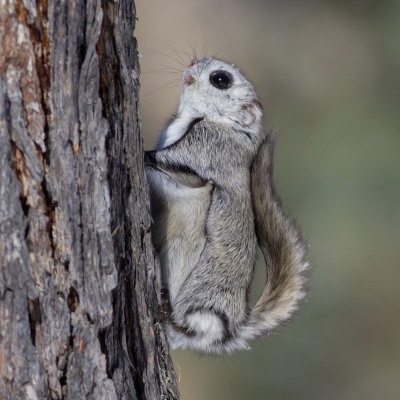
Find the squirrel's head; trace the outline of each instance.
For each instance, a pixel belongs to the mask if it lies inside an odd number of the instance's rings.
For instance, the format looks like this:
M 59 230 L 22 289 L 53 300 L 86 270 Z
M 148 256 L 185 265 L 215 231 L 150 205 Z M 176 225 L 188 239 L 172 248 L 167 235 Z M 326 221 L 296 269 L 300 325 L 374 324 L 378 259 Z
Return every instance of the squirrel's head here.
M 263 130 L 263 109 L 253 85 L 249 82 L 235 66 L 211 57 L 205 57 L 193 60 L 184 72 L 181 87 L 181 92 L 179 112 L 187 111 L 199 118 L 246 132 L 247 136 L 254 141 L 258 141 Z

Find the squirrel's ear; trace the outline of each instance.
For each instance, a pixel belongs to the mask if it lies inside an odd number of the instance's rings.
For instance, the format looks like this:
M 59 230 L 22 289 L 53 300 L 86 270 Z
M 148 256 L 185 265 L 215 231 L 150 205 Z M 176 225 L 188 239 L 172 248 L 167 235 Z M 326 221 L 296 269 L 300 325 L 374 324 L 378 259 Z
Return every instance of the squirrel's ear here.
M 248 126 L 253 124 L 257 122 L 260 122 L 263 116 L 263 108 L 259 100 L 254 98 L 251 102 L 242 106 L 243 126 Z

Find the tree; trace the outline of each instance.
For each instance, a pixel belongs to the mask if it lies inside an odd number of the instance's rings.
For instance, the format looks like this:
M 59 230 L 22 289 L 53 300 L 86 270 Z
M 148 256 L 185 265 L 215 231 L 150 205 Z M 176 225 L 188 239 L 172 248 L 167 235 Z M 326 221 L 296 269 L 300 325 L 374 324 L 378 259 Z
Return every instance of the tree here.
M 161 323 L 159 274 L 150 235 L 149 203 L 143 168 L 143 150 L 138 112 L 139 68 L 136 40 L 133 36 L 136 12 L 133 1 L 110 2 L 97 0 L 52 1 L 4 0 L 0 9 L 0 392 L 2 399 L 174 399 L 179 397 L 175 375 Z

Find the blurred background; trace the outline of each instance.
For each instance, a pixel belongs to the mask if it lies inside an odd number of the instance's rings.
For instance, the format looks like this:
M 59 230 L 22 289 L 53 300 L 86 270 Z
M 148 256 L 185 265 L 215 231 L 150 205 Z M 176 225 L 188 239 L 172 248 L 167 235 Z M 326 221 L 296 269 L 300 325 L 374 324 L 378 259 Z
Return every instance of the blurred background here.
M 312 289 L 307 301 L 291 323 L 266 339 L 252 344 L 252 351 L 218 357 L 202 356 L 190 351 L 176 351 L 172 354 L 183 400 L 264 400 L 353 400 L 400 399 L 400 54 L 400 1 L 344 0 L 340 1 L 308 0 L 136 0 L 138 21 L 136 32 L 141 56 L 141 85 L 140 112 L 146 149 L 151 149 L 159 130 L 178 105 L 180 73 L 193 56 L 215 55 L 238 66 L 257 89 L 266 112 L 266 126 L 279 128 L 275 170 L 276 186 L 288 211 L 296 216 L 310 242 L 310 255 L 314 269 L 310 284 Z M 258 268 L 253 296 L 255 300 L 260 293 L 265 277 L 262 264 Z

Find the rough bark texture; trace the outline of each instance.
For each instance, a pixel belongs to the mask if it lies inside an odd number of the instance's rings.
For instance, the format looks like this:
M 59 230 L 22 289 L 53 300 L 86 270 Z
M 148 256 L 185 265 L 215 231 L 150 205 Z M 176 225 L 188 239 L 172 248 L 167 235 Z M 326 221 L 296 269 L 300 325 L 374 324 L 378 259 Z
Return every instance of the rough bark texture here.
M 0 399 L 173 399 L 179 397 L 176 380 L 163 331 L 159 322 L 159 282 L 150 235 L 150 222 L 146 184 L 143 171 L 143 150 L 138 117 L 139 64 L 134 36 L 135 12 L 133 1 L 108 2 L 92 1 L 0 0 Z

